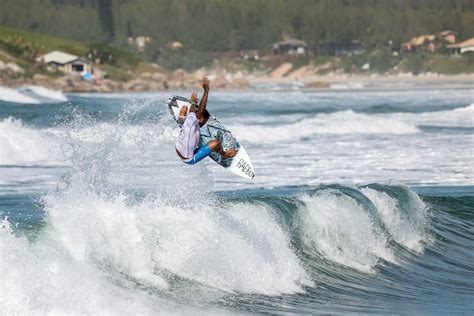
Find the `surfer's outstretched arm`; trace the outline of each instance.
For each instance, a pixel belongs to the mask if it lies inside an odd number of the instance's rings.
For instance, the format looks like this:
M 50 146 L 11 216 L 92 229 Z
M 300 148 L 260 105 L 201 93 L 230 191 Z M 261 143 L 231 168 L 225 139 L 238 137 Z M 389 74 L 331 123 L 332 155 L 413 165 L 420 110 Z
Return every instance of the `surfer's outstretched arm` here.
M 198 118 L 200 118 L 204 117 L 204 113 L 206 109 L 208 97 L 210 86 L 209 81 L 207 77 L 204 77 L 202 82 L 202 86 L 204 90 L 204 93 L 202 97 L 199 105 L 198 110 L 196 114 Z
M 190 102 L 191 100 L 191 105 L 189 109 L 189 112 L 196 112 L 196 110 L 195 106 L 197 102 L 198 99 L 197 94 L 196 92 L 193 92 L 191 96 Z

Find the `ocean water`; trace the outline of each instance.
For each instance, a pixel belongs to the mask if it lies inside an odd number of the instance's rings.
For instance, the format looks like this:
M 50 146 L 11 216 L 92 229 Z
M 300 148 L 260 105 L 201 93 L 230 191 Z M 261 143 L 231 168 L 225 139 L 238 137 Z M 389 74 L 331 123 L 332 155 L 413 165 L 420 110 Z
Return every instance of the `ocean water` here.
M 1 313 L 31 314 L 92 313 L 108 314 L 277 313 L 474 314 L 474 87 L 445 88 L 421 87 L 398 89 L 336 89 L 332 91 L 310 92 L 296 89 L 240 92 L 211 92 L 208 108 L 237 135 L 252 159 L 256 173 L 255 181 L 236 178 L 210 160 L 191 167 L 181 163 L 173 150 L 177 131 L 164 103 L 171 93 L 127 94 L 68 94 L 32 87 L 21 90 L 0 88 L 0 294 Z

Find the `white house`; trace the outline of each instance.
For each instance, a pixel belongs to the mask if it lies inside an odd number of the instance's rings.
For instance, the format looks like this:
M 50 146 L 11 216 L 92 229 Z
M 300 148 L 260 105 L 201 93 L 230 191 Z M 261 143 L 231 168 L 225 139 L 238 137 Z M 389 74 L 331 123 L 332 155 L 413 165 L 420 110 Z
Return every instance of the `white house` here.
M 39 62 L 41 62 L 47 65 L 49 69 L 63 71 L 61 72 L 72 74 L 77 73 L 79 74 L 84 72 L 91 73 L 92 71 L 92 66 L 90 62 L 86 60 L 82 59 L 77 56 L 59 51 L 54 51 L 47 54 L 41 56 L 36 59 Z
M 474 38 L 472 38 L 465 41 L 458 43 L 446 46 L 450 51 L 451 54 L 456 55 L 461 55 L 467 52 L 474 52 Z

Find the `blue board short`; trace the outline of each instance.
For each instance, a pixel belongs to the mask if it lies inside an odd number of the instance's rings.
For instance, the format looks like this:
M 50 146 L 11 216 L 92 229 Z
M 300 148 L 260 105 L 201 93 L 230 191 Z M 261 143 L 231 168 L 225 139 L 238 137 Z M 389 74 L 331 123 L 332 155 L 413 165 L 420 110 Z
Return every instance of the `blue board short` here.
M 194 154 L 192 158 L 188 160 L 183 160 L 183 162 L 184 162 L 191 165 L 195 164 L 202 160 L 206 157 L 210 155 L 212 151 L 211 150 L 208 144 L 206 144 L 197 148 L 194 152 Z

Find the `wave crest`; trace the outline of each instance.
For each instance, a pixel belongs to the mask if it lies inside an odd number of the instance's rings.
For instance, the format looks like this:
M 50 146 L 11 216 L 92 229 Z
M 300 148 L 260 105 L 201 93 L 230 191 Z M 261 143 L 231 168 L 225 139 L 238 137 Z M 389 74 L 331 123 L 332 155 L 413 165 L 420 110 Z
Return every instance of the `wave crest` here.
M 49 165 L 56 164 L 55 153 L 59 145 L 49 136 L 37 130 L 24 126 L 21 121 L 10 117 L 0 122 L 0 165 Z
M 272 142 L 298 140 L 302 138 L 316 136 L 319 134 L 409 134 L 418 133 L 419 129 L 414 125 L 399 119 L 386 116 L 381 116 L 362 114 L 351 111 L 343 111 L 329 114 L 318 114 L 314 117 L 306 118 L 294 123 L 275 126 L 249 125 L 235 125 L 230 128 L 240 139 L 255 142 Z
M 312 256 L 320 257 L 363 272 L 372 273 L 380 259 L 394 263 L 399 263 L 398 250 L 398 245 L 417 252 L 423 251 L 424 247 L 431 239 L 429 232 L 429 215 L 426 206 L 417 195 L 404 186 L 392 186 L 372 185 L 359 189 L 332 188 L 319 190 L 313 195 L 306 195 L 301 198 L 305 205 L 299 208 L 298 219 L 302 241 L 305 246 L 305 251 Z M 354 194 L 348 194 L 348 190 L 353 191 L 362 198 L 355 198 Z M 390 243 L 395 240 L 395 244 Z

